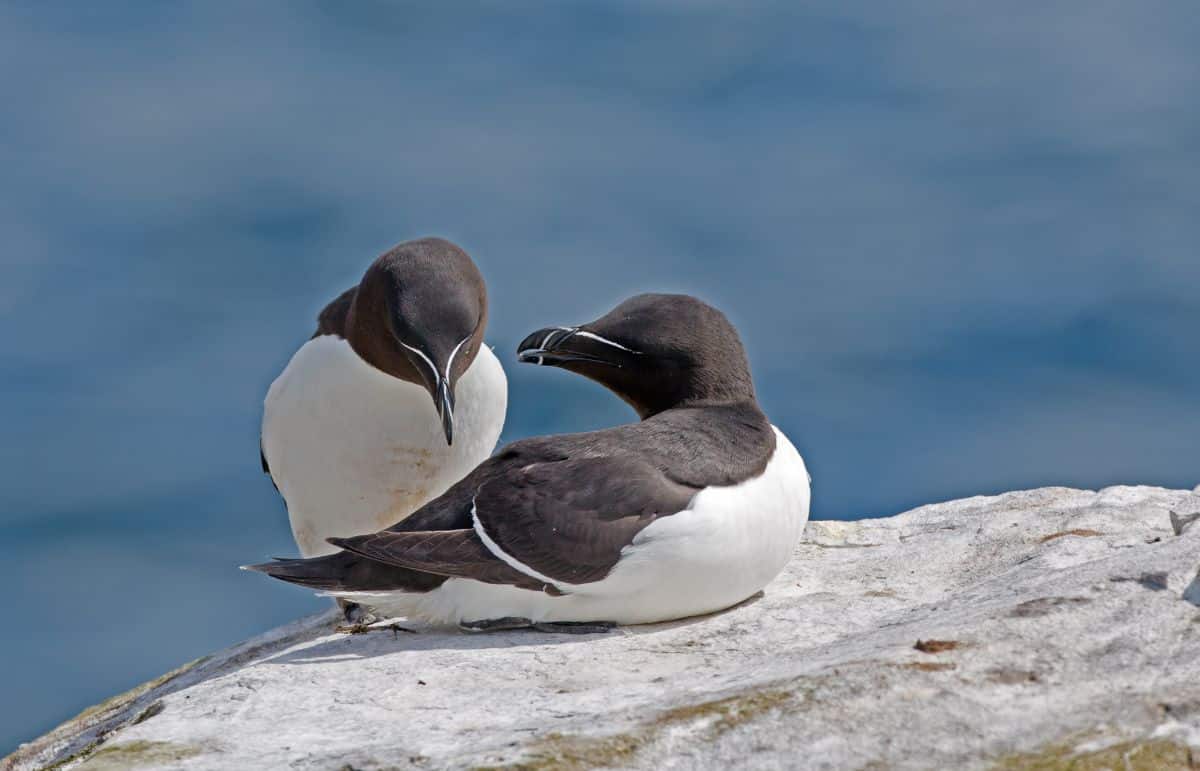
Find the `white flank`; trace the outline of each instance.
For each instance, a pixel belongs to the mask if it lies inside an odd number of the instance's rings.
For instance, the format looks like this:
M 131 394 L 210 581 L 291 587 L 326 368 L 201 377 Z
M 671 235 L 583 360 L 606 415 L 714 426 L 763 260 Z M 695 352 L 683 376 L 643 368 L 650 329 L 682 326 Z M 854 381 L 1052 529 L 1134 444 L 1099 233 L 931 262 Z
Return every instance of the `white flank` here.
M 498 440 L 504 419 L 508 387 L 500 364 L 488 346 L 483 346 L 456 386 L 455 442 L 448 446 L 432 399 L 424 388 L 387 375 L 365 363 L 344 340 L 331 335 L 307 341 L 272 385 L 266 398 L 263 425 L 263 448 L 275 482 L 286 502 L 293 533 L 302 554 L 308 558 L 338 551 L 324 539 L 371 533 L 396 523 L 445 490 L 489 456 Z

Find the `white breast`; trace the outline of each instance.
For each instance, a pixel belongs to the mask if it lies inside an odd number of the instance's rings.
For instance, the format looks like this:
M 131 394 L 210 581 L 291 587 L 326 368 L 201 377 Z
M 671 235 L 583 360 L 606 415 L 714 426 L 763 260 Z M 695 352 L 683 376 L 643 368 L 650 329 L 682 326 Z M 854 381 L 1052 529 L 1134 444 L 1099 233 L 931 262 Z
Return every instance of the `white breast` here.
M 371 533 L 396 523 L 445 490 L 490 455 L 500 435 L 506 410 L 507 382 L 499 362 L 485 345 L 456 386 L 454 446 L 447 446 L 432 399 L 422 387 L 389 376 L 364 362 L 343 339 L 329 335 L 310 340 L 299 350 L 270 388 L 264 404 L 263 448 L 273 478 L 286 503 L 294 536 L 303 557 L 319 556 L 338 550 L 325 542 L 326 537 Z

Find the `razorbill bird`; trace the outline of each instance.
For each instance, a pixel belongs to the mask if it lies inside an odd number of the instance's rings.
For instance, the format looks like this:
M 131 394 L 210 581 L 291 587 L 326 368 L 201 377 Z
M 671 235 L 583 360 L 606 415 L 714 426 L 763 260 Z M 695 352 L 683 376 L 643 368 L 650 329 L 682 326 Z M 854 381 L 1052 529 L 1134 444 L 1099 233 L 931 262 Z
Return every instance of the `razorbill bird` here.
M 358 285 L 341 294 L 320 312 L 316 334 L 297 351 L 266 395 L 261 436 L 261 462 L 285 501 L 293 534 L 302 556 L 313 557 L 339 551 L 325 539 L 370 533 L 397 523 L 446 490 L 490 455 L 499 437 L 506 412 L 507 382 L 499 361 L 483 341 L 488 313 L 486 287 L 477 267 L 463 250 L 442 238 L 428 238 L 401 243 L 372 262 Z
M 552 327 L 528 336 L 518 350 L 522 361 L 565 368 L 601 383 L 634 407 L 640 422 L 592 432 L 524 439 L 508 445 L 440 496 L 399 524 L 373 534 L 330 539 L 342 552 L 314 559 L 282 560 L 246 568 L 339 597 L 369 604 L 382 614 L 456 623 L 473 630 L 522 627 L 593 630 L 599 625 L 656 622 L 716 611 L 737 604 L 759 591 L 781 571 L 793 552 L 809 513 L 810 479 L 799 453 L 758 407 L 745 353 L 736 331 L 721 312 L 690 296 L 651 294 L 629 299 L 595 322 L 575 327 Z

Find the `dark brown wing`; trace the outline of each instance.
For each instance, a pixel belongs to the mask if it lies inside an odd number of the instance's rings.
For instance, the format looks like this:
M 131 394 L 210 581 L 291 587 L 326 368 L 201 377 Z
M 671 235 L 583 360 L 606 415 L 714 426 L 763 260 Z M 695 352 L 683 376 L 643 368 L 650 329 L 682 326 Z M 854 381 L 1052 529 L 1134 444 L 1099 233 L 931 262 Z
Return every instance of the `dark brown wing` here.
M 273 478 L 270 469 L 269 464 L 266 457 L 261 434 L 260 435 L 260 462 L 263 473 L 267 475 L 271 482 L 277 493 L 279 493 L 279 489 Z
M 318 317 L 318 326 L 312 337 L 314 338 L 331 334 L 345 337 L 345 325 L 347 314 L 357 292 L 357 286 L 344 292 L 328 304 L 320 313 Z
M 348 538 L 329 538 L 329 543 L 377 562 L 441 576 L 464 577 L 489 583 L 510 585 L 528 589 L 541 590 L 546 588 L 546 583 L 516 570 L 494 556 L 471 529 L 399 532 L 387 530 L 367 535 Z
M 335 545 L 374 560 L 397 566 L 441 575 L 465 577 L 487 582 L 554 591 L 547 583 L 582 584 L 602 580 L 619 560 L 623 549 L 650 523 L 685 509 L 697 490 L 671 481 L 653 466 L 629 458 L 597 457 L 513 466 L 481 483 L 474 496 L 473 515 L 485 535 L 509 561 L 497 556 L 491 544 L 485 544 L 474 528 L 408 532 L 392 530 L 350 538 L 329 540 Z
M 698 490 L 673 482 L 653 466 L 630 458 L 603 457 L 534 464 L 515 469 L 503 477 L 486 483 L 475 498 L 475 515 L 482 530 L 499 551 L 521 565 L 554 581 L 578 584 L 602 580 L 619 560 L 622 552 L 640 531 L 660 517 L 684 511 Z

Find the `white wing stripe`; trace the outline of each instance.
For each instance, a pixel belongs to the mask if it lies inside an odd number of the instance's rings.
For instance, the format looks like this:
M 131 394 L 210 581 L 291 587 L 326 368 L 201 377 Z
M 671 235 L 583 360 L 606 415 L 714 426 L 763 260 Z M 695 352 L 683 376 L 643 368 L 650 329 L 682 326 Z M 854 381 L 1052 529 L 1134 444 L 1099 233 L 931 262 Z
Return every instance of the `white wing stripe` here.
M 478 517 L 474 498 L 472 504 L 472 514 L 473 528 L 488 550 L 496 557 L 514 569 L 520 572 L 561 589 L 562 586 L 572 586 L 574 585 L 558 581 L 547 576 L 522 563 L 504 552 L 500 548 L 485 531 Z

